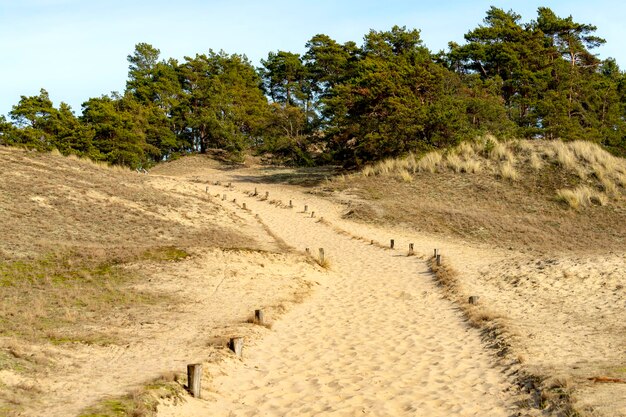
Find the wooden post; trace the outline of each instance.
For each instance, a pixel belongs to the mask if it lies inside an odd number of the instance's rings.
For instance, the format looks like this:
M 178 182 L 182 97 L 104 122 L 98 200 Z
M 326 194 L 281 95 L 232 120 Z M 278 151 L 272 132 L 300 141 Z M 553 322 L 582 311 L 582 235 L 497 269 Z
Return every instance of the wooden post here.
M 410 256 L 414 255 L 414 245 L 413 243 L 409 243 L 409 247 L 408 254 Z
M 195 364 L 187 364 L 188 384 L 188 389 L 191 395 L 196 398 L 201 398 L 201 384 L 202 368 L 202 364 L 197 363 Z
M 471 304 L 474 305 L 478 304 L 479 296 L 470 296 L 468 301 L 470 305 Z
M 390 242 L 390 249 L 394 249 L 395 243 L 394 239 L 391 239 Z
M 247 210 L 246 203 L 244 203 L 246 202 L 242 203 L 242 208 L 245 210 Z
M 308 256 L 310 256 L 310 249 L 308 248 L 306 248 L 305 251 Z
M 231 338 L 229 342 L 229 349 L 233 351 L 234 352 L 236 356 L 241 357 L 242 355 L 243 345 L 244 341 L 243 337 L 234 337 L 236 338 Z
M 304 208 L 304 212 L 307 212 L 308 210 L 308 205 L 305 205 Z
M 264 318 L 264 314 L 263 310 L 258 309 L 256 310 L 255 311 L 255 323 L 259 324 L 260 325 L 264 325 L 265 323 Z
M 311 218 L 314 218 L 315 217 L 315 213 L 313 210 L 311 213 Z
M 257 188 L 258 187 L 255 187 L 253 196 L 257 196 L 258 195 Z
M 436 264 L 437 266 L 441 266 L 441 261 L 442 259 L 441 254 L 437 254 L 436 259 Z
M 292 200 L 289 200 L 289 207 L 292 208 L 293 207 Z
M 374 240 L 371 240 L 370 243 L 370 245 L 374 245 Z
M 233 203 L 237 204 L 236 203 L 236 199 L 237 198 L 233 199 Z
M 226 194 L 223 194 L 222 197 L 222 201 L 225 201 L 226 199 Z
M 320 263 L 324 264 L 324 250 L 323 248 L 319 248 L 319 257 Z
M 208 186 L 206 186 L 205 192 L 208 193 Z
M 436 258 L 439 253 L 439 250 L 438 249 L 434 249 L 434 256 L 432 257 Z

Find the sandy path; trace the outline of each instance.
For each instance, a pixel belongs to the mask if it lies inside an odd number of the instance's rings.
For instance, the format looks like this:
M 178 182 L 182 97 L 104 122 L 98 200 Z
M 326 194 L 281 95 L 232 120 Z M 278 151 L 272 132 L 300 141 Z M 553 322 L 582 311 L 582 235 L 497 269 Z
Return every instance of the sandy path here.
M 278 186 L 259 186 L 260 193 L 270 190 L 270 199 L 294 200 L 294 209 L 281 208 L 243 195 L 241 191 L 253 189 L 253 184 L 238 184 L 237 192 L 229 191 L 229 200 L 235 197 L 259 217 L 274 233 L 288 244 L 301 250 L 308 246 L 317 257 L 317 249 L 323 247 L 332 267 L 328 285 L 320 289 L 311 300 L 293 310 L 276 323 L 272 332 L 252 348 L 246 351 L 243 363 L 234 362 L 227 366 L 226 375 L 216 378 L 212 384 L 211 402 L 193 400 L 181 407 L 162 407 L 160 416 L 186 416 L 221 415 L 225 416 L 292 415 L 346 415 L 503 416 L 516 414 L 511 384 L 494 365 L 494 361 L 481 342 L 478 332 L 468 327 L 453 304 L 442 298 L 423 261 L 415 257 L 406 257 L 403 250 L 384 250 L 336 233 L 330 226 L 319 222 L 301 209 L 305 203 L 320 216 L 335 218 L 339 208 L 326 201 Z M 225 207 L 240 210 L 235 204 L 224 202 Z

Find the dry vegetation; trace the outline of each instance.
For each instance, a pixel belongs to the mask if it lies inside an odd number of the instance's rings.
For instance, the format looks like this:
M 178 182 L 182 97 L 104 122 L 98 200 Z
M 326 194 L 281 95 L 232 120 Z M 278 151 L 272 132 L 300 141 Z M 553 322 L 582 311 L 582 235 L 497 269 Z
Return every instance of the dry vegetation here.
M 501 143 L 492 138 L 484 138 L 448 151 L 384 161 L 350 175 L 342 181 L 331 181 L 318 191 L 349 205 L 343 217 L 384 225 L 397 225 L 420 239 L 437 241 L 456 255 L 438 267 L 431 262 L 431 266 L 448 297 L 456 301 L 472 326 L 483 329 L 486 342 L 507 358 L 519 381 L 535 397 L 533 406 L 556 415 L 575 416 L 623 416 L 626 404 L 624 397 L 624 302 L 624 254 L 626 250 L 626 161 L 612 156 L 593 143 L 579 142 L 514 141 Z M 481 295 L 479 305 L 468 304 L 467 295 Z M 406 171 L 413 177 L 408 181 L 400 178 Z
M 249 232 L 249 227 L 211 202 L 208 196 L 179 187 L 175 183 L 81 159 L 0 147 L 0 219 L 3 233 L 0 242 L 0 372 L 10 372 L 4 377 L 29 379 L 52 365 L 43 353 L 46 346 L 58 347 L 78 345 L 108 346 L 127 343 L 128 326 L 147 308 L 156 309 L 163 305 L 175 305 L 181 301 L 169 294 L 140 289 L 148 277 L 142 272 L 146 267 L 182 260 L 192 251 L 214 248 L 260 248 Z M 9 387 L 0 384 L 0 415 L 13 415 L 39 394 L 33 384 L 16 382 Z
M 452 235 L 472 241 L 494 243 L 501 247 L 528 250 L 605 250 L 620 243 L 626 247 L 626 161 L 611 155 L 595 144 L 587 142 L 535 141 L 498 142 L 494 137 L 485 137 L 472 142 L 465 142 L 456 148 L 443 152 L 434 151 L 419 157 L 410 153 L 406 158 L 384 160 L 338 181 L 334 180 L 323 187 L 323 191 L 337 191 L 342 199 L 352 200 L 349 216 L 362 220 L 408 225 L 418 230 L 447 236 Z

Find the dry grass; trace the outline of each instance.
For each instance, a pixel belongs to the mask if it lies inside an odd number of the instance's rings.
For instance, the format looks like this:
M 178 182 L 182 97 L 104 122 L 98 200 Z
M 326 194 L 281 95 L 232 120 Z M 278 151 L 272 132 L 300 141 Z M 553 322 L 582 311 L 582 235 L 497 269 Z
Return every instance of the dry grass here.
M 233 228 L 229 229 L 217 225 L 228 223 L 219 220 L 222 215 L 219 206 L 208 200 L 205 193 L 189 194 L 155 185 L 150 176 L 106 167 L 79 159 L 38 153 L 25 153 L 6 148 L 0 148 L 0 174 L 3 179 L 0 183 L 0 212 L 3 216 L 3 237 L 0 243 L 0 254 L 5 259 L 37 259 L 53 250 L 70 252 L 77 248 L 107 251 L 139 250 L 164 246 L 189 247 L 215 246 L 240 247 L 254 244 Z
M 383 171 L 375 165 L 368 169 L 368 175 L 354 175 L 343 183 L 328 187 L 337 191 L 346 190 L 346 194 L 340 194 L 342 200 L 354 200 L 346 216 L 361 221 L 391 223 L 438 235 L 453 236 L 474 242 L 491 243 L 503 248 L 518 248 L 525 251 L 545 250 L 576 251 L 602 250 L 626 239 L 626 161 L 612 156 L 594 144 L 581 144 L 577 142 L 531 141 L 503 142 L 497 152 L 491 152 L 497 143 L 492 136 L 469 142 L 445 153 L 431 152 L 416 160 L 411 182 L 397 181 L 398 166 L 411 166 L 411 161 L 385 161 Z M 398 203 L 412 201 L 400 210 Z M 492 153 L 498 160 L 490 159 Z
M 520 177 L 519 173 L 518 172 L 514 167 L 512 163 L 508 160 L 507 160 L 500 165 L 500 176 L 505 179 L 512 180 L 514 181 L 519 179 Z
M 435 173 L 437 169 L 441 162 L 442 158 L 441 153 L 434 151 L 429 153 L 428 153 L 418 160 L 416 167 L 419 172 L 424 172 Z
M 116 333 L 94 332 L 93 327 L 103 327 L 120 314 L 126 315 L 144 305 L 173 300 L 139 292 L 130 287 L 141 278 L 128 272 L 120 266 L 123 262 L 146 260 L 153 262 L 166 261 L 185 258 L 186 252 L 166 247 L 161 252 L 154 248 L 143 254 L 125 254 L 112 260 L 110 256 L 99 252 L 89 253 L 51 254 L 39 260 L 6 262 L 0 263 L 0 292 L 2 296 L 0 303 L 0 335 L 36 342 L 47 341 L 57 344 L 68 343 L 79 343 L 104 345 L 118 342 Z
M 118 417 L 122 416 L 135 417 L 153 417 L 157 416 L 157 408 L 160 401 L 167 400 L 175 404 L 179 402 L 183 401 L 185 389 L 183 385 L 183 380 L 182 376 L 174 373 L 166 373 L 146 385 L 142 388 L 123 396 L 108 399 L 101 401 L 97 404 L 83 411 L 78 417 Z
M 571 189 L 562 189 L 557 191 L 557 196 L 559 200 L 564 202 L 569 206 L 575 209 L 592 205 L 596 205 L 603 206 L 607 204 L 608 200 L 605 195 L 584 185 Z
M 572 150 L 570 145 L 560 141 L 553 141 L 552 144 L 556 160 L 561 167 L 568 169 L 575 169 L 578 162 L 575 154 Z
M 489 151 L 489 155 L 490 159 L 497 161 L 506 161 L 510 162 L 514 159 L 512 151 L 508 147 L 506 143 L 502 143 L 496 141 L 493 146 L 491 150 Z
M 398 175 L 401 180 L 405 182 L 411 182 L 413 181 L 413 177 L 409 172 L 408 170 L 404 169 L 403 169 L 399 171 Z
M 596 180 L 596 184 L 588 184 L 603 191 L 605 197 L 594 195 L 593 199 L 603 205 L 609 202 L 609 198 L 618 199 L 622 193 L 626 194 L 626 164 L 624 160 L 613 156 L 594 143 L 578 141 L 573 142 L 551 141 L 525 141 L 499 142 L 492 136 L 487 136 L 464 142 L 457 147 L 444 152 L 432 151 L 420 157 L 410 153 L 406 158 L 388 159 L 362 169 L 360 176 L 365 178 L 377 176 L 394 176 L 407 183 L 415 181 L 415 177 L 409 174 L 445 172 L 477 174 L 484 172 L 489 173 L 498 178 L 513 181 L 526 180 L 530 167 L 534 172 L 533 177 L 555 167 L 565 174 L 572 175 L 587 182 Z M 565 197 L 555 191 L 555 195 L 561 200 Z M 589 207 L 582 203 L 576 207 Z

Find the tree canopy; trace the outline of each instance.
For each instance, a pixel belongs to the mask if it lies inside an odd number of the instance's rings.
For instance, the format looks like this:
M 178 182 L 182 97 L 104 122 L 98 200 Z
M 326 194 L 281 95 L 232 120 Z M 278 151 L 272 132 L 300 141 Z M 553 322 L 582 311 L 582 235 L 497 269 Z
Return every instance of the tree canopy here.
M 341 43 L 324 34 L 316 34 L 304 45 L 304 54 L 278 50 L 270 52 L 256 69 L 244 55 L 210 51 L 180 61 L 160 58 L 160 50 L 147 43 L 138 43 L 128 56 L 129 70 L 125 91 L 86 100 L 78 117 L 65 102 L 55 107 L 44 89 L 36 96 L 23 96 L 6 117 L 0 117 L 0 144 L 30 147 L 43 150 L 57 149 L 64 154 L 74 154 L 133 167 L 145 166 L 186 153 L 221 148 L 238 157 L 247 151 L 260 152 L 282 162 L 308 164 L 333 162 L 353 166 L 389 156 L 444 147 L 487 133 L 505 137 L 544 138 L 556 140 L 590 140 L 601 144 L 616 154 L 626 155 L 626 77 L 613 58 L 601 60 L 592 52 L 606 41 L 595 35 L 596 26 L 575 21 L 572 16 L 560 17 L 547 7 L 538 8 L 536 19 L 525 22 L 516 12 L 491 7 L 480 25 L 465 34 L 465 44 L 450 43 L 447 51 L 431 52 L 423 42 L 419 30 L 396 26 L 387 31 L 368 31 L 360 45 L 352 41 Z

